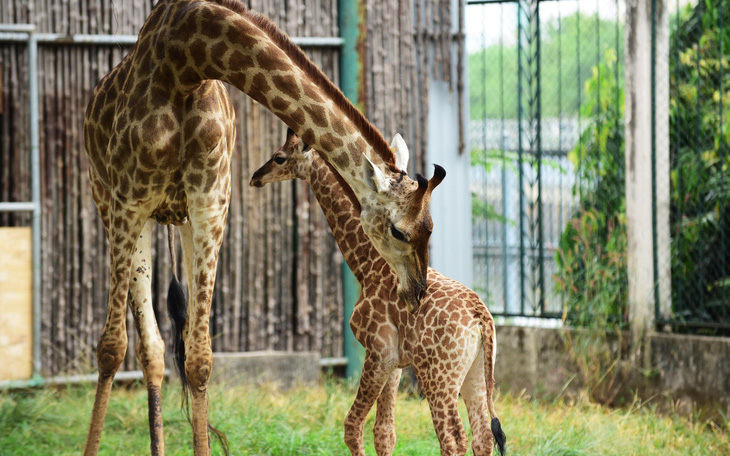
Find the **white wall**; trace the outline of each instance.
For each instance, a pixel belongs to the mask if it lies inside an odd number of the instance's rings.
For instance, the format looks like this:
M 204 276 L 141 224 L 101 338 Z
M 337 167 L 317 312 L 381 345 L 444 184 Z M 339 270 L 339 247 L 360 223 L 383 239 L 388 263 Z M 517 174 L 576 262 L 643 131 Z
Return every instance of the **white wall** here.
M 471 196 L 469 186 L 469 176 L 470 162 L 468 149 L 460 156 L 458 150 L 458 107 L 456 91 L 450 92 L 448 83 L 432 80 L 429 87 L 428 147 L 427 153 L 428 163 L 441 165 L 446 171 L 446 178 L 433 192 L 430 207 L 434 228 L 431 238 L 430 265 L 440 272 L 470 287 L 472 286 L 472 241 Z M 419 170 L 429 179 L 433 172 L 432 168 L 427 170 Z

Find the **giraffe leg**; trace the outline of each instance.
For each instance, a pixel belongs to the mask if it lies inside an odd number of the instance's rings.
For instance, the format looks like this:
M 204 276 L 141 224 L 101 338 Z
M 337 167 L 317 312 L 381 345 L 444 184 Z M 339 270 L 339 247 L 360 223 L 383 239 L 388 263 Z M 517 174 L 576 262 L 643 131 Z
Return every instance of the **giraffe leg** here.
M 474 456 L 491 456 L 493 453 L 493 436 L 490 427 L 490 421 L 487 408 L 487 393 L 486 388 L 483 352 L 480 350 L 476 360 L 471 367 L 466 377 L 461 389 L 461 393 L 467 408 L 470 426 L 472 431 L 472 448 Z
M 370 351 L 367 351 L 365 360 L 357 394 L 354 402 L 345 419 L 344 426 L 344 436 L 345 442 L 353 456 L 365 456 L 363 437 L 363 431 L 364 423 L 368 413 L 380 395 L 393 369 L 389 363 L 384 363 L 380 360 L 374 358 Z
M 459 389 L 466 374 L 466 369 L 460 371 L 459 366 L 452 367 L 452 371 L 444 371 L 441 364 L 434 359 L 428 359 L 418 365 L 414 364 L 414 371 L 429 404 L 433 425 L 440 443 L 441 454 L 447 456 L 463 456 L 468 450 L 468 439 L 459 415 L 458 406 Z
M 395 420 L 395 402 L 402 371 L 401 369 L 395 369 L 391 374 L 377 400 L 377 406 L 376 419 L 373 430 L 374 436 L 374 445 L 378 456 L 387 456 L 392 455 L 396 441 Z
M 440 443 L 441 454 L 445 456 L 461 456 L 465 455 L 468 449 L 468 439 L 459 415 L 458 408 L 458 391 L 454 389 L 440 392 L 438 394 L 430 394 L 426 393 L 429 403 L 432 419 L 436 433 Z
M 165 346 L 160 334 L 152 305 L 150 273 L 151 269 L 151 246 L 152 230 L 156 221 L 150 218 L 145 225 L 137 241 L 137 247 L 132 262 L 130 288 L 130 305 L 139 337 L 136 352 L 147 383 L 151 455 L 164 455 L 164 446 L 163 427 L 161 411 L 161 387 L 164 376 L 164 356 Z
M 190 220 L 192 243 L 192 275 L 192 291 L 188 305 L 185 340 L 185 373 L 190 386 L 191 395 L 194 454 L 198 456 L 210 454 L 208 435 L 207 390 L 213 362 L 211 342 L 209 331 L 209 318 L 219 250 L 222 240 L 226 217 L 225 214 L 202 221 Z M 185 234 L 183 239 L 184 243 L 189 235 Z
M 84 451 L 85 456 L 97 454 L 114 376 L 123 361 L 127 346 L 126 321 L 126 304 L 129 285 L 131 263 L 137 239 L 146 218 L 120 207 L 112 200 L 112 209 L 109 215 L 107 230 L 110 246 L 110 288 L 107 318 L 97 346 L 97 356 L 99 375 L 91 420 Z

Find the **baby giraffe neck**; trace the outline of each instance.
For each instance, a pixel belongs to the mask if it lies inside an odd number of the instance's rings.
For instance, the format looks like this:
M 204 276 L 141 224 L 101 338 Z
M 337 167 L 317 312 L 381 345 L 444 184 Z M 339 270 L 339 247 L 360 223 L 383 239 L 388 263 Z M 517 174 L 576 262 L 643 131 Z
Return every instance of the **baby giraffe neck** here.
M 326 161 L 313 152 L 309 163 L 307 180 L 326 217 L 335 239 L 343 254 L 345 260 L 360 284 L 364 283 L 365 272 L 369 271 L 369 281 L 374 271 L 372 267 L 378 259 L 382 258 L 377 252 L 371 242 L 362 229 L 360 219 L 360 206 L 354 194 L 344 181 Z

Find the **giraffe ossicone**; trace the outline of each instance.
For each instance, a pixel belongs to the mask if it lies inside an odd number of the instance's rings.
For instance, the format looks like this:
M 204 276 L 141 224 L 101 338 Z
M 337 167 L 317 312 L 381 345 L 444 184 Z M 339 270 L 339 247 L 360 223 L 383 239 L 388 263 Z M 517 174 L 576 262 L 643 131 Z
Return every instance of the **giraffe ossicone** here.
M 444 455 L 465 455 L 469 443 L 458 412 L 458 399 L 460 392 L 466 403 L 473 436 L 472 447 L 474 456 L 492 455 L 495 442 L 503 456 L 506 438 L 494 408 L 493 399 L 496 340 L 494 320 L 485 305 L 473 291 L 432 269 L 428 271 L 428 287 L 419 309 L 414 315 L 399 303 L 395 275 L 363 231 L 356 197 L 342 177 L 314 150 L 307 146 L 289 130 L 284 145 L 251 177 L 250 186 L 260 187 L 268 183 L 298 178 L 309 183 L 327 219 L 336 241 L 353 273 L 362 286 L 361 296 L 355 306 L 350 322 L 355 337 L 367 349 L 357 396 L 345 420 L 345 441 L 352 455 L 364 456 L 363 428 L 368 412 L 377 400 L 377 412 L 373 431 L 377 455 L 391 455 L 395 444 L 394 406 L 402 368 L 411 364 L 430 406 L 433 423 Z
M 406 172 L 409 159 L 409 150 L 405 142 L 400 133 L 396 133 L 390 145 L 391 149 L 394 151 L 396 168 Z

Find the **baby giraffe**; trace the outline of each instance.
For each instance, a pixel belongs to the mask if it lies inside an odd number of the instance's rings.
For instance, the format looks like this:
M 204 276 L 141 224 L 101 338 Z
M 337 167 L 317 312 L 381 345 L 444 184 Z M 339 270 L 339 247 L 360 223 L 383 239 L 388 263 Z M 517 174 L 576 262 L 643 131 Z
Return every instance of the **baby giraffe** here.
M 396 276 L 372 245 L 360 226 L 360 208 L 353 193 L 341 177 L 316 151 L 311 149 L 289 129 L 285 143 L 252 177 L 250 185 L 260 187 L 268 183 L 298 178 L 308 182 L 321 206 L 344 257 L 362 287 L 362 292 L 349 322 L 356 338 L 367 349 L 357 396 L 345 420 L 345 441 L 352 455 L 364 456 L 363 429 L 367 414 L 377 399 L 376 421 L 374 425 L 374 443 L 378 455 L 392 455 L 395 442 L 394 408 L 402 368 L 411 365 L 429 403 L 433 424 L 439 440 L 442 455 L 464 455 L 468 448 L 468 440 L 458 412 L 458 393 L 464 398 L 473 435 L 472 447 L 474 456 L 492 455 L 494 439 L 502 456 L 506 438 L 493 406 L 494 370 L 496 345 L 494 320 L 485 305 L 475 292 L 429 268 L 427 294 L 420 307 L 413 314 L 398 297 Z M 391 225 L 394 242 L 407 239 L 409 233 L 401 232 Z M 396 134 L 392 147 L 403 138 Z

